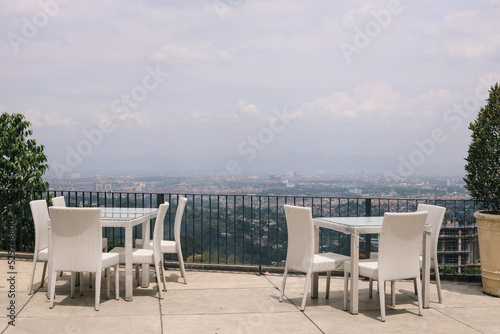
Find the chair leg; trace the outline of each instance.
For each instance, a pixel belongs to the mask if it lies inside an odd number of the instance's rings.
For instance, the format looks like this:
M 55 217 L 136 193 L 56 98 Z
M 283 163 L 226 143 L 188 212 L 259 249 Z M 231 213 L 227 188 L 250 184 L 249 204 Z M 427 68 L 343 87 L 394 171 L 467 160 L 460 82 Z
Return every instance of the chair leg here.
M 381 315 L 381 321 L 384 322 L 385 322 L 385 281 L 380 279 L 378 280 L 379 294 L 380 307 Z
M 416 277 L 417 285 L 417 296 L 419 308 L 419 315 L 422 316 L 422 301 L 421 284 L 420 275 Z
M 348 286 L 349 278 L 349 274 L 345 269 L 344 274 L 344 311 L 347 311 L 348 309 Z
M 413 278 L 414 288 L 414 292 L 416 296 L 417 294 L 417 285 L 416 278 Z
M 73 298 L 75 297 L 75 291 L 76 275 L 79 273 L 75 272 L 71 272 L 71 279 L 70 283 L 71 287 L 70 286 L 71 291 L 70 293 L 70 297 Z
M 44 283 L 45 277 L 47 270 L 48 261 L 44 261 L 44 266 L 43 266 L 41 282 L 40 287 L 43 287 Z
M 310 283 L 312 273 L 310 272 L 309 271 L 306 275 L 306 280 L 304 288 L 302 301 L 301 306 L 301 311 L 303 311 L 305 310 L 305 306 L 307 297 L 307 293 Z
M 155 262 L 155 268 L 157 284 L 159 294 L 159 298 L 162 299 L 163 299 L 161 285 L 160 279 L 161 280 L 160 274 L 159 263 L 162 263 L 162 261 L 158 261 L 160 262 Z
M 391 280 L 391 306 L 395 306 L 395 280 Z
M 282 285 L 281 293 L 279 298 L 279 302 L 282 302 L 285 288 L 287 275 L 288 269 L 288 268 L 286 265 L 285 267 L 283 276 Z
M 161 273 L 163 284 L 163 290 L 166 291 L 167 289 L 166 284 L 165 269 L 164 271 L 163 257 L 161 261 L 160 260 L 160 265 Z
M 82 272 L 79 273 L 80 283 L 80 295 L 83 296 L 84 294 L 84 275 L 83 277 L 84 273 Z
M 108 247 L 106 242 L 106 246 L 103 248 L 103 252 L 105 253 L 108 253 Z M 107 277 L 107 276 L 110 271 L 109 269 L 109 272 L 105 270 L 104 271 L 104 276 Z M 109 299 L 109 294 L 108 297 Z
M 53 307 L 55 291 L 55 287 L 57 272 L 55 271 L 53 271 L 50 273 L 51 277 L 49 288 L 49 296 L 50 300 L 49 307 L 51 310 Z
M 331 275 L 331 271 L 328 271 L 327 273 L 326 290 L 326 297 L 324 298 L 328 299 L 329 298 L 330 286 Z
M 441 287 L 440 278 L 439 268 L 437 258 L 436 256 L 433 260 L 433 263 L 436 281 L 437 288 L 438 298 L 439 303 L 442 303 Z
M 89 289 L 93 288 L 92 287 L 92 276 L 93 276 L 91 272 L 89 274 Z
M 32 290 L 32 288 L 34 277 L 36 267 L 37 257 L 35 257 L 33 258 L 32 271 L 31 276 L 29 284 L 28 293 L 29 295 L 33 293 Z M 40 287 L 43 287 L 43 279 L 42 279 Z
M 101 278 L 102 272 L 101 270 L 97 270 L 95 274 L 95 311 L 99 311 L 100 298 L 101 282 Z
M 52 277 L 52 271 L 50 266 L 48 266 L 48 272 L 47 283 L 48 287 L 46 295 L 46 297 L 49 301 L 50 297 L 50 294 L 51 280 L 56 279 L 55 277 Z
M 33 258 L 33 265 L 31 267 L 31 273 L 30 284 L 28 286 L 28 295 L 34 294 L 33 293 L 33 278 L 35 275 L 36 262 Z M 42 286 L 43 282 L 43 280 L 40 284 L 40 288 Z
M 110 299 L 110 267 L 109 267 L 105 269 L 105 275 L 107 282 L 107 299 Z
M 114 266 L 115 282 L 115 299 L 118 300 L 119 298 L 119 264 L 117 264 Z
M 372 298 L 373 290 L 373 279 L 371 278 L 369 278 L 369 298 Z
M 182 277 L 183 277 L 185 285 L 187 283 L 185 269 L 184 263 L 181 250 L 179 249 L 177 252 L 179 264 L 180 269 Z

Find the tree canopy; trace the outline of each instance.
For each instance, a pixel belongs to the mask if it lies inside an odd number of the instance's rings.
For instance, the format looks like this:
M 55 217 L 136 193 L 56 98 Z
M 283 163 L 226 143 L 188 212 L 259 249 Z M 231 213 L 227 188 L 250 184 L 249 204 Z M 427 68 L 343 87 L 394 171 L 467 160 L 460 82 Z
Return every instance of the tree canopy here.
M 48 189 L 48 182 L 44 182 L 42 177 L 49 167 L 47 163 L 48 158 L 44 153 L 44 145 L 37 145 L 36 140 L 32 138 L 32 131 L 30 122 L 26 120 L 24 115 L 20 114 L 13 114 L 3 113 L 0 117 L 0 189 L 12 189 L 43 190 Z
M 466 173 L 464 180 L 466 183 L 465 188 L 469 190 L 471 196 L 478 201 L 482 208 L 493 212 L 500 213 L 500 88 L 497 82 L 490 90 L 486 106 L 481 108 L 476 119 L 469 124 L 469 129 L 472 130 L 471 141 L 468 152 L 467 162 L 465 167 Z

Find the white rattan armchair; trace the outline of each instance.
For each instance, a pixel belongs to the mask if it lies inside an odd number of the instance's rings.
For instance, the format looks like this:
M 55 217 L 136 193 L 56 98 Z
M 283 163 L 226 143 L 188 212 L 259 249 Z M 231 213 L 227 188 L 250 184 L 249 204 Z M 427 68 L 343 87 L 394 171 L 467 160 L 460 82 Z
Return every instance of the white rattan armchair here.
M 51 199 L 52 205 L 52 206 L 57 207 L 66 207 L 66 204 L 64 196 L 57 196 L 59 197 L 54 197 Z M 106 252 L 107 252 L 108 242 L 107 238 L 103 237 L 102 240 L 102 249 Z
M 293 270 L 306 273 L 306 280 L 303 292 L 303 296 L 300 308 L 304 312 L 307 295 L 307 291 L 310 285 L 312 272 L 327 272 L 326 298 L 329 298 L 330 280 L 331 271 L 336 270 L 341 270 L 343 263 L 350 257 L 334 253 L 315 253 L 315 236 L 311 208 L 307 207 L 301 207 L 288 205 L 284 205 L 288 235 L 288 240 L 287 253 L 282 285 L 281 294 L 279 299 L 280 303 L 283 299 L 288 271 Z
M 439 239 L 440 231 L 444 217 L 446 212 L 446 208 L 440 206 L 425 204 L 418 204 L 417 212 L 427 211 L 428 213 L 426 224 L 431 226 L 430 246 L 431 247 L 430 252 L 431 268 L 433 268 L 435 275 L 438 298 L 439 303 L 442 303 L 442 298 L 440 278 L 438 261 L 437 252 L 437 248 Z M 377 259 L 377 253 L 373 253 L 370 257 L 372 259 Z M 415 294 L 417 293 L 416 280 L 414 280 L 414 286 Z M 370 296 L 371 298 L 372 287 L 372 283 L 370 279 Z M 422 267 L 422 256 L 420 256 L 420 267 Z M 392 284 L 393 289 L 395 284 Z
M 30 202 L 30 207 L 34 223 L 35 231 L 35 244 L 32 268 L 32 271 L 29 284 L 28 293 L 32 295 L 32 289 L 37 261 L 38 262 L 44 262 L 40 287 L 43 287 L 47 267 L 48 257 L 48 224 L 49 214 L 46 200 L 35 200 Z
M 412 213 L 385 213 L 382 227 L 382 231 L 379 238 L 379 250 L 377 259 L 371 259 L 360 261 L 359 266 L 359 275 L 378 281 L 378 287 L 380 303 L 381 316 L 381 320 L 385 322 L 385 281 L 392 281 L 391 300 L 394 301 L 394 280 L 412 278 L 416 280 L 419 315 L 422 315 L 422 300 L 420 280 L 420 266 L 419 259 L 422 243 L 425 223 L 427 216 L 426 211 Z M 347 310 L 348 302 L 348 283 L 350 271 L 350 261 L 346 261 L 344 265 L 344 309 Z
M 59 207 L 66 207 L 66 204 L 64 196 L 56 196 L 58 197 L 53 197 L 51 200 L 52 206 Z
M 71 271 L 71 297 L 74 297 L 76 272 L 90 272 L 95 274 L 95 310 L 99 311 L 102 269 L 107 269 L 107 295 L 109 299 L 110 281 L 109 267 L 114 266 L 115 282 L 115 298 L 118 299 L 119 293 L 119 254 L 102 253 L 101 243 L 102 235 L 101 208 L 72 208 L 50 207 L 49 234 L 49 265 L 50 275 L 49 286 L 50 308 L 54 306 L 55 285 L 57 277 L 56 271 Z
M 158 287 L 159 298 L 163 299 L 160 281 L 161 279 L 163 282 L 163 289 L 166 290 L 166 282 L 163 264 L 163 257 L 160 248 L 161 237 L 160 228 L 164 219 L 169 206 L 168 201 L 160 205 L 159 208 L 153 233 L 153 245 L 152 249 L 140 249 L 134 248 L 132 251 L 132 264 L 143 264 L 154 265 Z M 125 262 L 125 247 L 115 247 L 109 252 L 115 254 L 119 254 L 121 264 Z
M 177 254 L 182 278 L 183 276 L 184 283 L 187 283 L 183 258 L 182 254 L 180 233 L 181 229 L 182 220 L 187 200 L 185 197 L 180 197 L 178 201 L 174 225 L 174 240 L 161 240 L 160 248 L 162 254 Z M 163 238 L 164 234 L 164 225 L 163 221 L 159 221 L 157 218 L 156 223 L 161 222 L 160 230 L 160 234 Z M 136 239 L 136 248 L 142 248 L 143 243 L 142 239 Z M 144 248 L 153 249 L 153 242 L 150 240 L 148 246 Z
M 431 226 L 430 247 L 431 248 L 430 252 L 431 266 L 434 270 L 435 275 L 438 298 L 439 303 L 442 303 L 442 298 L 440 278 L 439 267 L 438 263 L 437 250 L 438 243 L 439 239 L 440 231 L 444 218 L 446 212 L 446 208 L 440 206 L 425 204 L 419 204 L 417 208 L 417 212 L 423 211 L 427 211 L 428 213 L 426 224 Z M 422 267 L 422 256 L 420 256 L 420 267 Z M 415 293 L 417 290 L 415 285 L 415 287 Z M 416 286 L 416 280 L 415 283 Z

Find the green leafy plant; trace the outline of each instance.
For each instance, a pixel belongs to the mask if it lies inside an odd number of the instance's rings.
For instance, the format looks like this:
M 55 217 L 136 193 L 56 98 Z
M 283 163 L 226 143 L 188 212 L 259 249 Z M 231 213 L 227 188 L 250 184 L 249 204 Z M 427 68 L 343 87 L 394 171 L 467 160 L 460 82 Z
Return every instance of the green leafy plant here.
M 31 123 L 21 114 L 15 114 L 1 113 L 0 118 L 0 188 L 1 222 L 5 223 L 1 226 L 2 237 L 0 248 L 5 250 L 6 244 L 5 238 L 7 226 L 5 222 L 14 221 L 17 233 L 15 249 L 19 250 L 28 251 L 32 250 L 34 242 L 33 227 L 29 201 L 35 199 L 40 199 L 43 191 L 50 189 L 48 182 L 44 182 L 42 177 L 48 168 L 47 157 L 43 151 L 45 146 L 36 144 L 35 139 L 31 138 L 32 134 Z
M 469 128 L 472 132 L 472 139 L 469 147 L 466 166 L 465 165 L 466 175 L 463 180 L 466 182 L 465 188 L 469 191 L 471 196 L 477 201 L 481 209 L 489 211 L 489 213 L 500 214 L 500 88 L 497 82 L 495 85 L 490 87 L 489 96 L 486 106 L 481 108 L 476 119 L 470 123 Z
M 31 125 L 22 114 L 13 114 L 3 113 L 0 117 L 0 188 L 7 189 L 21 189 L 40 190 L 48 188 L 48 183 L 43 181 L 42 176 L 48 168 L 47 157 L 43 151 L 45 146 L 36 144 L 35 139 L 27 138 L 32 135 Z

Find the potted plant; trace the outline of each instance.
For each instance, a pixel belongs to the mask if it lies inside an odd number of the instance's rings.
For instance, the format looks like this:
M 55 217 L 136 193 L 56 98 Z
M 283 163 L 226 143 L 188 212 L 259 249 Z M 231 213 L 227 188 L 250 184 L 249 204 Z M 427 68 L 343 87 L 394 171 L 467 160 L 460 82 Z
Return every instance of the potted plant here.
M 472 132 L 466 165 L 465 188 L 469 190 L 470 194 L 478 203 L 480 207 L 480 211 L 475 212 L 474 217 L 476 218 L 479 241 L 482 280 L 484 293 L 495 296 L 500 297 L 500 88 L 497 82 L 490 90 L 486 106 L 480 109 L 478 116 L 468 127 Z

